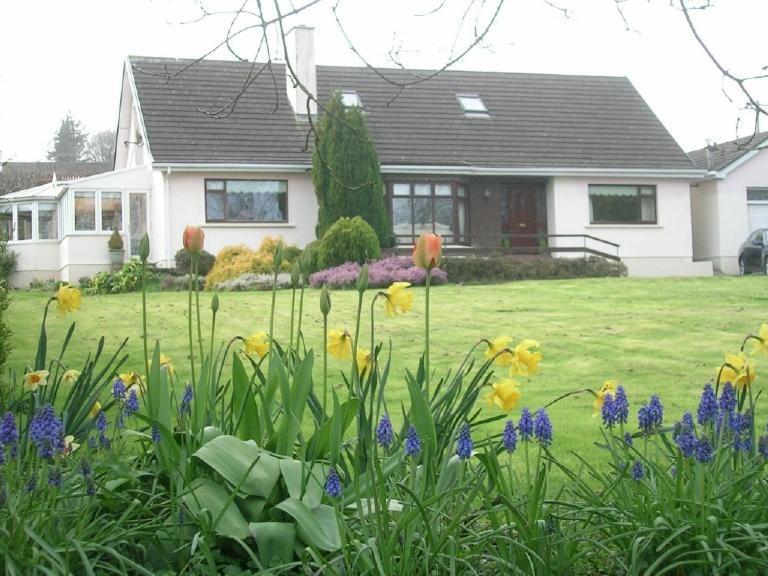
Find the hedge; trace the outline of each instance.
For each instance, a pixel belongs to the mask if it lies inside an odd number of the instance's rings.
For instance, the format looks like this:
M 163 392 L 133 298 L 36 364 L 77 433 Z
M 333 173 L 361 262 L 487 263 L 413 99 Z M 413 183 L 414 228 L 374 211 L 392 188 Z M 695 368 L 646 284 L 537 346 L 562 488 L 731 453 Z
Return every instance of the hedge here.
M 501 256 L 497 257 L 450 257 L 443 260 L 442 268 L 447 272 L 450 283 L 482 284 L 526 280 L 560 279 L 626 276 L 627 270 L 623 263 L 610 261 L 595 257 L 579 258 L 562 258 L 540 257 L 525 258 Z

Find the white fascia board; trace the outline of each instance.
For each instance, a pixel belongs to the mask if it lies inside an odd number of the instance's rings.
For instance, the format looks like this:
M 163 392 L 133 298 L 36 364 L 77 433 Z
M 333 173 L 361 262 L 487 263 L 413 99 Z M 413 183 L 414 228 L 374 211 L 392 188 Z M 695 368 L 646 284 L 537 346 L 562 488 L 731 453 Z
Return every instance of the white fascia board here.
M 593 168 L 508 168 L 457 166 L 403 165 L 381 165 L 381 172 L 385 174 L 436 174 L 482 176 L 542 176 L 611 177 L 663 178 L 698 179 L 703 178 L 706 174 L 705 170 L 693 168 L 689 169 L 615 169 Z
M 229 163 L 214 164 L 208 163 L 153 163 L 152 167 L 156 169 L 184 172 L 266 172 L 281 172 L 302 173 L 311 171 L 313 165 L 309 164 L 251 164 Z
M 125 68 L 127 72 L 130 86 L 132 91 L 133 103 L 135 105 L 138 112 L 137 116 L 140 123 L 142 136 L 149 160 L 150 165 L 152 162 L 153 158 L 143 116 L 137 90 L 135 83 L 132 66 L 129 57 L 125 57 Z

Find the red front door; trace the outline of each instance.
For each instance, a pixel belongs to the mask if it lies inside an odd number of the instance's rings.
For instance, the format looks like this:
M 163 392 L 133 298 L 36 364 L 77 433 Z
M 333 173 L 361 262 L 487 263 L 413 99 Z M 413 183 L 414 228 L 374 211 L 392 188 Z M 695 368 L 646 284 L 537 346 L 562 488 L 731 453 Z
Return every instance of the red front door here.
M 503 234 L 508 237 L 511 247 L 532 247 L 540 245 L 536 235 L 540 232 L 538 222 L 538 203 L 540 199 L 540 186 L 535 184 L 514 184 L 506 187 L 503 192 L 502 229 Z

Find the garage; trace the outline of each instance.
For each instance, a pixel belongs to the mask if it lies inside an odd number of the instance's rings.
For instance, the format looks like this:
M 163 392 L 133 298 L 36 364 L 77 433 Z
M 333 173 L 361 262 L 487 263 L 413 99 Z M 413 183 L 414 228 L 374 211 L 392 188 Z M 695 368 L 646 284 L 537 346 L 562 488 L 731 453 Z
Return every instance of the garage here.
M 750 232 L 760 228 L 768 228 L 768 188 L 749 188 L 747 192 L 748 212 Z

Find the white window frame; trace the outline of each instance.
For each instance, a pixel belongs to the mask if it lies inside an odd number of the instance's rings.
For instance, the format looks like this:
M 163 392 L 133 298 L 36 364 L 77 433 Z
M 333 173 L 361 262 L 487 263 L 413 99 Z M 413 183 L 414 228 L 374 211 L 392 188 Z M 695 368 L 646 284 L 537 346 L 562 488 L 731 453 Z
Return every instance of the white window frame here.
M 11 206 L 12 210 L 12 224 L 13 232 L 12 237 L 7 242 L 17 244 L 46 243 L 56 243 L 60 242 L 62 235 L 61 203 L 55 199 L 47 199 L 43 200 L 29 199 L 6 204 Z M 57 237 L 53 239 L 40 239 L 39 234 L 39 203 L 56 204 Z M 18 240 L 18 206 L 21 204 L 31 204 L 32 208 L 32 236 L 30 239 Z
M 357 107 L 363 110 L 364 108 L 361 100 L 359 95 L 357 91 L 351 90 L 342 90 L 341 93 L 342 102 L 345 107 Z M 347 101 L 348 98 L 354 101 L 350 102 Z
M 487 107 L 480 96 L 478 94 L 468 93 L 457 93 L 456 96 L 457 100 L 466 116 L 471 117 L 491 117 Z M 471 99 L 475 100 L 479 103 L 480 107 L 468 107 L 464 99 Z
M 102 231 L 102 192 L 110 192 L 120 193 L 122 206 L 120 228 L 118 231 L 122 236 L 127 228 L 126 201 L 126 191 L 115 189 L 97 189 L 80 188 L 69 190 L 67 205 L 68 205 L 67 224 L 68 233 L 80 236 L 110 236 L 113 231 Z M 95 196 L 95 230 L 75 230 L 75 192 L 93 192 Z

